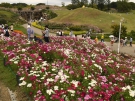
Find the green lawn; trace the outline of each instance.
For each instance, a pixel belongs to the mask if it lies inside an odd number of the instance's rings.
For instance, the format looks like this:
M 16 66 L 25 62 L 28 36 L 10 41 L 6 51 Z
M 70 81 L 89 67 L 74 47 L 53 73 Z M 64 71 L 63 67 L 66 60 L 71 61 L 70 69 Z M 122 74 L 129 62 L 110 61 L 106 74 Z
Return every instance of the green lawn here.
M 90 8 L 77 8 L 79 9 L 71 10 L 64 9 L 60 10 L 54 10 L 54 12 L 58 14 L 58 17 L 55 18 L 50 20 L 50 22 L 61 23 L 67 23 L 79 25 L 80 25 L 97 26 L 102 29 L 106 33 L 111 33 L 112 29 L 111 30 L 111 25 L 115 24 L 119 24 L 121 19 L 125 18 L 124 19 L 124 22 L 122 24 L 126 26 L 127 28 L 128 33 L 129 31 L 134 30 L 135 26 L 135 18 L 134 20 L 135 13 L 134 13 L 135 11 L 133 11 L 130 13 L 114 13 L 104 12 L 96 9 Z
M 9 66 L 5 66 L 3 65 L 4 61 L 3 63 L 3 59 L 4 58 L 0 57 L 0 81 L 2 82 L 8 87 L 12 90 L 14 91 L 15 90 L 17 86 L 16 77 L 15 73 L 11 70 Z

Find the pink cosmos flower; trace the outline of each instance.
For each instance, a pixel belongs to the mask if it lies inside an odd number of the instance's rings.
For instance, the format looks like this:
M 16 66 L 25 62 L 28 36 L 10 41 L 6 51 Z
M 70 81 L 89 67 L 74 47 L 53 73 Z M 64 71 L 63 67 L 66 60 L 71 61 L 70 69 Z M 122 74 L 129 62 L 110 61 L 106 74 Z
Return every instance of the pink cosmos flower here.
M 88 94 L 86 95 L 85 95 L 84 99 L 87 100 L 89 100 L 91 98 Z

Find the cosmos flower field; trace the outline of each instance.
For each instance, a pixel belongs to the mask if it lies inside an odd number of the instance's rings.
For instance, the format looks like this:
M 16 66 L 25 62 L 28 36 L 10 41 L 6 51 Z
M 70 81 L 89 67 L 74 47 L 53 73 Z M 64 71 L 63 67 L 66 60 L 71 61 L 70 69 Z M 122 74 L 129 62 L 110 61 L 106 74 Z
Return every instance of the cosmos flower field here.
M 18 34 L 17 32 L 13 32 L 11 38 L 0 37 L 0 54 L 6 61 L 6 65 L 9 65 L 16 74 L 20 76 L 20 81 L 19 86 L 25 89 L 26 93 L 35 101 L 135 101 L 135 58 L 131 56 L 127 56 L 119 55 L 114 51 L 113 51 L 107 46 L 103 43 L 95 44 L 94 40 L 77 38 L 65 37 L 50 37 L 51 41 L 50 43 L 45 43 L 41 44 L 37 42 L 32 41 L 28 41 L 26 36 L 22 34 Z

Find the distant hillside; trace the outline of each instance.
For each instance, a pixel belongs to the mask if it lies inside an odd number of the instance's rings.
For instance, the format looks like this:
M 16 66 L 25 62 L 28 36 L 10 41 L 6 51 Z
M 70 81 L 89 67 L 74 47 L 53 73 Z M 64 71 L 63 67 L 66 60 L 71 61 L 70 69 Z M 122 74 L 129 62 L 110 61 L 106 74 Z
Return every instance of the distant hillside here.
M 135 30 L 135 22 L 134 15 L 135 17 L 135 12 L 132 12 L 128 14 L 122 13 L 111 13 L 100 11 L 96 9 L 90 8 L 77 8 L 79 9 L 71 10 L 64 9 L 58 10 L 54 10 L 54 12 L 58 14 L 58 17 L 55 18 L 50 20 L 50 22 L 63 23 L 72 23 L 77 25 L 81 25 L 96 26 L 104 30 L 104 32 L 109 33 L 110 33 L 112 29 L 111 30 L 111 25 L 114 24 L 118 24 L 120 23 L 120 19 L 124 18 L 124 21 L 123 26 L 124 24 L 127 28 L 127 31 Z
M 24 22 L 19 18 L 19 14 L 18 16 L 17 14 L 7 10 L 1 9 L 0 10 L 0 20 L 3 19 L 7 21 L 7 23 L 19 23 Z

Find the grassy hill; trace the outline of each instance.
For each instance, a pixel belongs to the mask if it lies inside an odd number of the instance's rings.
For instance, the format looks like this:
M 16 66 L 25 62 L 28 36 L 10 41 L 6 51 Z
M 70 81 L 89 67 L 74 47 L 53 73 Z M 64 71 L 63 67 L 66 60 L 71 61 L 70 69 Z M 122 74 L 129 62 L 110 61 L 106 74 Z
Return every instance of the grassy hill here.
M 8 24 L 15 23 L 19 23 L 20 24 L 24 22 L 23 20 L 19 18 L 19 15 L 13 12 L 7 10 L 1 9 L 0 10 L 0 19 L 5 19 L 6 20 Z
M 58 10 L 54 10 L 54 12 L 58 14 L 58 17 L 55 18 L 50 20 L 50 22 L 61 23 L 72 23 L 77 25 L 81 25 L 96 26 L 104 30 L 105 31 L 103 32 L 110 33 L 112 29 L 111 30 L 111 25 L 114 24 L 118 24 L 120 23 L 120 19 L 124 18 L 124 21 L 125 22 L 121 23 L 127 27 L 127 31 L 135 30 L 135 23 L 134 25 L 135 21 L 134 17 L 135 15 L 135 11 L 132 12 L 127 14 L 128 13 L 114 13 L 104 12 L 96 9 L 90 8 L 77 8 L 79 9 L 71 10 L 64 9 Z

